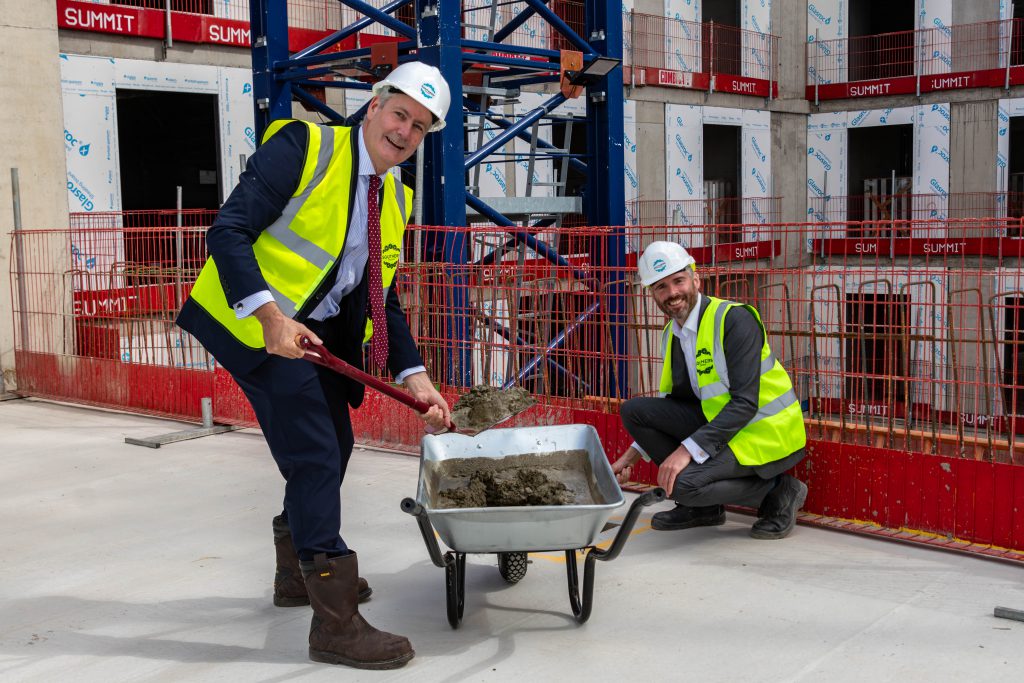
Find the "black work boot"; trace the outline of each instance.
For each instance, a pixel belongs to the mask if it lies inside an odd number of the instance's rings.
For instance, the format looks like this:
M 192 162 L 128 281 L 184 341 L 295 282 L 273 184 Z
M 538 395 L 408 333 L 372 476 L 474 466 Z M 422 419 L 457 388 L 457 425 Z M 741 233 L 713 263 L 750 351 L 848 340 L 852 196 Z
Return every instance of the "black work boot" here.
M 345 665 L 362 669 L 391 669 L 401 667 L 415 655 L 408 638 L 378 630 L 367 623 L 358 610 L 358 569 L 356 552 L 350 552 L 346 555 L 329 559 L 324 553 L 315 555 L 312 571 L 303 566 L 307 591 L 314 612 L 309 633 L 309 656 L 312 661 Z
M 294 548 L 290 530 L 282 514 L 273 519 L 273 530 L 276 558 L 276 567 L 274 581 L 273 605 L 280 607 L 288 607 L 310 605 L 297 554 Z M 366 581 L 361 576 L 358 581 L 359 601 L 366 602 L 373 592 Z
M 724 505 L 717 505 L 697 507 L 690 507 L 677 503 L 674 509 L 657 513 L 652 516 L 652 528 L 656 530 L 679 530 L 703 526 L 717 526 L 725 523 L 726 519 Z
M 759 519 L 753 524 L 750 533 L 751 537 L 762 540 L 775 540 L 784 538 L 790 534 L 795 526 L 797 513 L 806 500 L 808 489 L 806 484 L 789 475 L 780 475 L 780 479 L 774 488 L 766 496 L 759 507 L 758 514 Z

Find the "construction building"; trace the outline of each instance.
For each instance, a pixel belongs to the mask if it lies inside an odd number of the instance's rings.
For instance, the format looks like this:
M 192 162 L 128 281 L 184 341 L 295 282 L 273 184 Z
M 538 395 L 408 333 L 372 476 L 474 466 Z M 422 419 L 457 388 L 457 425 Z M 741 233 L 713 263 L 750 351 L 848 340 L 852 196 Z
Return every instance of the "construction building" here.
M 480 59 L 466 72 L 464 125 L 445 142 L 458 150 L 427 157 L 417 224 L 447 228 L 461 264 L 481 268 L 471 283 L 445 279 L 427 263 L 452 263 L 448 240 L 420 242 L 410 311 L 431 361 L 452 388 L 479 382 L 525 385 L 570 419 L 615 415 L 616 400 L 655 389 L 657 325 L 634 281 L 591 283 L 595 273 L 629 273 L 637 252 L 652 238 L 679 239 L 698 255 L 712 292 L 756 303 L 768 322 L 772 345 L 795 377 L 821 463 L 807 510 L 823 518 L 843 518 L 883 535 L 904 528 L 953 538 L 984 553 L 1024 552 L 1024 518 L 1010 501 L 1020 495 L 1019 415 L 1024 415 L 1023 317 L 1024 97 L 1023 1 L 666 0 L 420 3 L 367 3 L 388 11 L 318 54 L 305 50 L 362 18 L 351 2 L 288 0 L 284 48 L 253 40 L 248 0 L 57 0 L 37 3 L 2 2 L 5 165 L 18 170 L 17 206 L 8 169 L 0 175 L 0 267 L 6 274 L 0 323 L 0 364 L 7 389 L 191 419 L 221 380 L 207 354 L 170 323 L 184 283 L 204 257 L 202 231 L 232 188 L 268 117 L 289 115 L 319 120 L 354 114 L 368 100 L 367 84 L 330 51 L 359 50 L 376 59 L 411 36 L 427 8 Z M 563 79 L 501 75 L 582 47 L 581 40 L 615 61 L 612 71 L 558 92 Z M 268 48 L 324 59 L 283 94 L 252 63 Z M 928 474 L 923 506 L 880 484 L 893 475 L 908 490 L 921 490 L 900 451 L 927 456 L 912 467 L 954 474 L 956 484 Z M 416 429 L 369 421 L 362 436 L 377 443 L 414 449 Z M 236 396 L 215 401 L 218 422 L 251 422 L 245 403 Z M 992 510 L 982 516 L 964 494 L 984 476 Z M 123 398 L 125 384 L 175 386 L 175 390 Z M 621 445 L 621 429 L 610 426 L 608 451 Z M 507 38 L 507 55 L 481 47 Z M 521 225 L 532 226 L 528 237 L 509 237 Z M 25 236 L 12 240 L 16 212 Z M 521 136 L 497 138 L 514 125 Z M 83 388 L 82 377 L 104 378 Z

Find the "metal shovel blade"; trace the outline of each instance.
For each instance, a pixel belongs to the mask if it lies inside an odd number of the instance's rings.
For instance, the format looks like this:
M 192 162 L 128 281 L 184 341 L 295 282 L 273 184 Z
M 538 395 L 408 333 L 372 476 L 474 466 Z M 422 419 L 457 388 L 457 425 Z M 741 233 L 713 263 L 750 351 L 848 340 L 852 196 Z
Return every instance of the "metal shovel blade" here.
M 452 410 L 452 423 L 458 426 L 456 432 L 469 436 L 475 436 L 482 432 L 506 421 L 533 406 L 536 402 L 524 389 L 517 387 L 506 389 L 484 385 L 478 385 L 473 387 L 457 401 Z

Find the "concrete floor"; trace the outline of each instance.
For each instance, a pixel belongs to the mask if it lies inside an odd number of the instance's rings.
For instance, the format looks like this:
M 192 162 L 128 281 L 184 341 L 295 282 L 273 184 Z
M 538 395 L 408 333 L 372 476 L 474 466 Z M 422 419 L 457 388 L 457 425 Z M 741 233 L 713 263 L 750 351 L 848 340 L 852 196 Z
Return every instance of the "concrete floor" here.
M 403 670 L 372 673 L 311 663 L 305 657 L 310 608 L 275 608 L 270 602 L 273 565 L 270 520 L 278 510 L 283 486 L 259 432 L 246 430 L 150 449 L 124 444 L 124 436 L 147 437 L 184 428 L 180 423 L 28 400 L 0 402 L 0 540 L 0 681 L 208 681 L 361 680 L 475 681 L 663 679 L 685 681 L 1018 681 L 1024 668 L 1024 623 L 992 617 L 994 605 L 1024 609 L 1022 567 L 804 527 L 780 543 L 749 539 L 749 518 L 731 515 L 726 526 L 677 532 L 652 532 L 646 510 L 619 559 L 597 565 L 594 611 L 589 623 L 578 627 L 571 618 L 561 556 L 534 554 L 528 574 L 518 586 L 505 585 L 491 555 L 470 556 L 464 625 L 453 631 L 445 619 L 443 571 L 431 564 L 413 520 L 398 509 L 402 497 L 415 495 L 418 461 L 410 456 L 358 449 L 344 488 L 344 531 L 376 593 L 362 611 L 373 625 L 409 636 L 418 654 Z

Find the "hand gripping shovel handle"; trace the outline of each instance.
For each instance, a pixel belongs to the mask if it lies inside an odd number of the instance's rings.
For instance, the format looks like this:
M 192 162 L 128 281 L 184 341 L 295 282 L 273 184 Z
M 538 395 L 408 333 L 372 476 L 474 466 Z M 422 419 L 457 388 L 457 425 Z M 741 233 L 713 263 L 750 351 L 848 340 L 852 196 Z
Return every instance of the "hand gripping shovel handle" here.
M 315 344 L 307 337 L 303 335 L 297 340 L 300 347 L 305 350 L 304 357 L 305 359 L 333 370 L 368 387 L 372 388 L 412 408 L 421 414 L 425 414 L 430 409 L 430 405 L 415 398 L 406 392 L 378 379 L 358 369 L 335 356 L 323 346 Z

